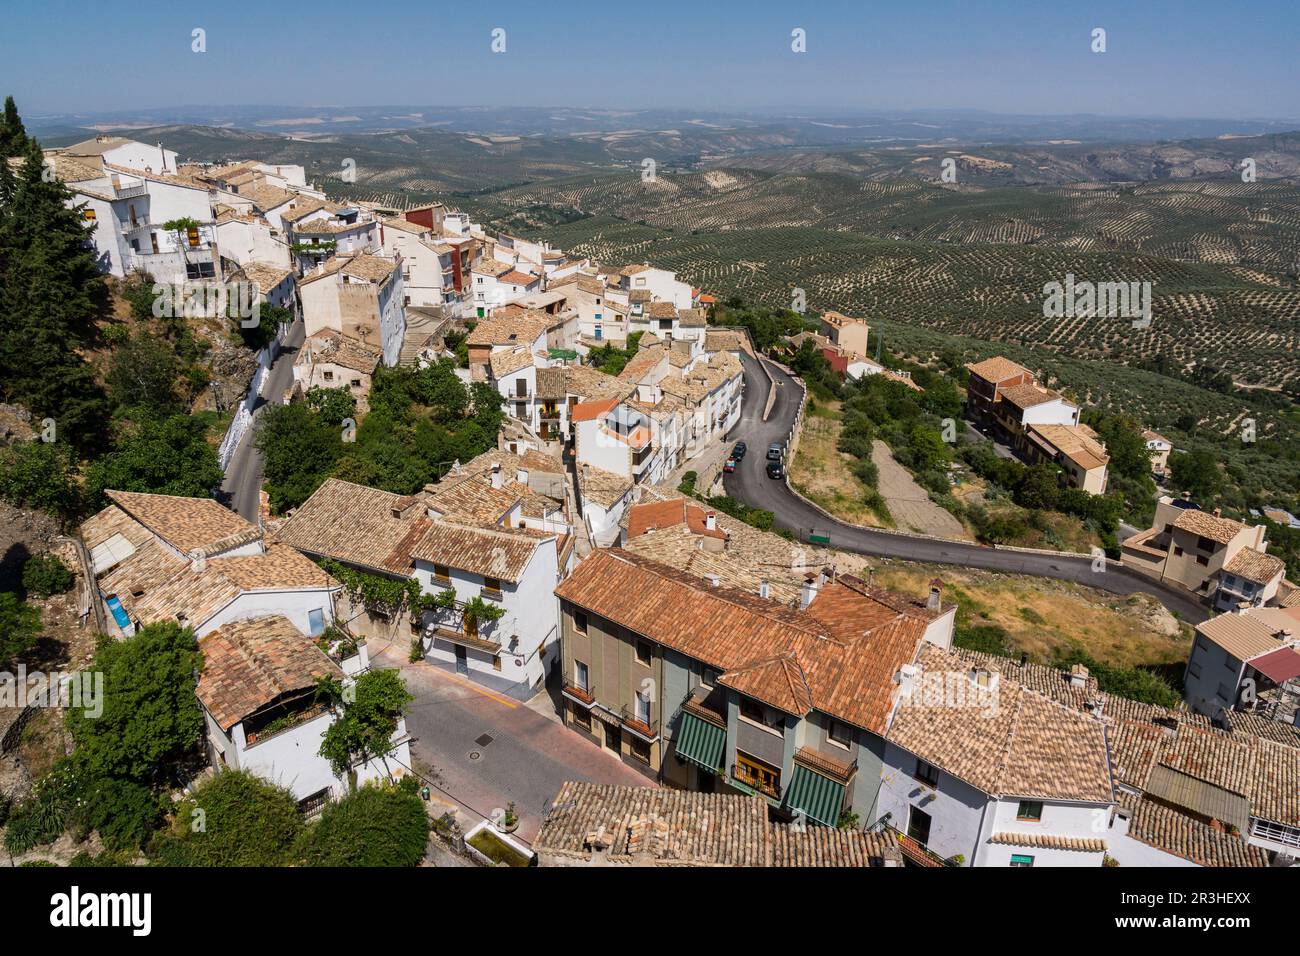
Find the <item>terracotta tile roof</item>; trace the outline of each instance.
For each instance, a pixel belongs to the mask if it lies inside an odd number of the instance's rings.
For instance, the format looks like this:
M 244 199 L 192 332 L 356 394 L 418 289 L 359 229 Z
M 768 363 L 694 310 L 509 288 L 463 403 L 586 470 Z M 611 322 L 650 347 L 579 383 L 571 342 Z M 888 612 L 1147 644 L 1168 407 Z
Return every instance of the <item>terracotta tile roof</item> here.
M 433 231 L 431 227 L 425 226 L 402 218 L 394 219 L 382 218 L 380 221 L 383 226 L 397 230 L 406 233 L 418 236 L 422 236 Z
M 990 843 L 1042 849 L 1053 849 L 1084 852 L 1105 852 L 1107 843 L 1099 838 L 1087 838 L 1031 832 L 1017 833 L 1000 832 L 992 835 L 989 839 Z
M 1252 846 L 1241 836 L 1235 836 L 1195 818 L 1149 799 L 1126 796 L 1121 801 L 1131 813 L 1128 835 L 1134 839 L 1202 866 L 1221 867 L 1268 866 L 1267 856 L 1260 848 Z
M 479 321 L 467 337 L 466 341 L 470 346 L 489 345 L 512 345 L 519 344 L 531 346 L 536 339 L 545 333 L 554 320 L 543 313 L 523 313 L 517 317 L 498 314 L 502 311 L 497 309 L 493 316 Z
M 674 304 L 669 301 L 659 300 L 648 303 L 645 308 L 645 315 L 651 318 L 660 319 L 673 319 L 678 318 L 678 311 Z
M 396 270 L 396 260 L 381 258 L 362 253 L 351 257 L 341 268 L 341 272 L 345 275 L 362 279 L 370 282 L 383 284 Z
M 580 494 L 584 502 L 590 501 L 603 508 L 607 509 L 612 507 L 632 490 L 634 484 L 631 479 L 603 469 L 584 464 L 578 470 L 578 485 Z
M 526 530 L 476 525 L 461 521 L 441 520 L 432 522 L 412 546 L 410 554 L 413 558 L 515 583 L 520 580 L 528 564 L 542 542 L 555 539 L 555 535 L 530 532 Z
M 603 400 L 579 402 L 570 409 L 570 421 L 575 423 L 594 420 L 602 417 L 620 404 L 619 398 L 608 398 Z
M 897 861 L 897 845 L 889 835 L 842 831 L 812 826 L 800 833 L 789 825 L 769 822 L 766 802 L 756 797 L 643 787 L 616 786 L 572 781 L 563 784 L 532 847 L 540 854 L 585 862 L 604 857 L 615 863 L 649 863 L 666 866 L 879 866 L 886 858 Z
M 257 285 L 259 292 L 266 296 L 287 279 L 291 279 L 293 274 L 290 270 L 274 265 L 258 262 L 247 262 L 240 266 L 236 276 L 242 276 Z
M 639 383 L 645 380 L 660 364 L 666 356 L 666 349 L 661 345 L 642 345 L 638 351 L 626 364 L 617 377 L 625 381 Z
M 1202 536 L 1222 544 L 1230 542 L 1245 526 L 1236 520 L 1215 515 L 1195 509 L 1183 509 L 1173 523 L 1175 528 Z
M 485 257 L 472 266 L 471 271 L 473 273 L 498 277 L 502 276 L 513 271 L 513 265 L 490 257 Z
M 731 670 L 723 674 L 720 683 L 784 712 L 799 717 L 807 715 L 813 708 L 813 696 L 807 680 L 807 676 L 794 651 L 787 651 L 776 657 Z
M 539 277 L 528 273 L 512 269 L 512 270 L 505 273 L 497 277 L 498 281 L 506 284 L 519 285 L 528 285 L 539 281 Z
M 639 503 L 629 509 L 627 521 L 627 536 L 629 540 L 639 537 L 645 533 L 685 525 L 691 533 L 725 540 L 728 534 L 717 523 L 717 513 L 683 497 Z M 711 531 L 707 526 L 707 516 L 714 513 L 715 526 Z
M 262 530 L 212 499 L 106 490 L 105 495 L 125 512 L 180 551 L 188 554 L 199 550 L 210 555 L 261 539 Z
M 1224 571 L 1260 584 L 1267 584 L 1285 572 L 1285 563 L 1275 556 L 1250 548 L 1242 548 L 1224 566 Z
M 326 329 L 307 338 L 302 349 L 295 360 L 295 365 L 307 365 L 315 363 L 328 363 L 352 370 L 369 374 L 374 372 L 382 359 L 382 351 L 378 348 L 333 330 Z
M 797 667 L 813 708 L 873 732 L 882 732 L 894 699 L 893 676 L 901 665 L 913 659 L 924 634 L 924 623 L 902 615 L 871 630 L 853 618 L 829 622 L 746 591 L 711 586 L 708 582 L 622 549 L 606 549 L 589 555 L 556 589 L 557 595 L 646 637 L 724 671 L 723 684 L 733 681 L 766 700 L 789 699 L 788 676 Z M 779 667 L 760 666 L 777 659 L 784 661 Z M 821 593 L 844 585 L 828 583 Z M 871 599 L 858 595 L 864 610 Z
M 309 215 L 321 210 L 331 214 L 336 213 L 341 207 L 327 200 L 314 197 L 300 195 L 293 208 L 280 212 L 281 221 L 292 224 Z
M 233 622 L 202 638 L 198 643 L 205 662 L 196 693 L 203 706 L 224 731 L 229 732 L 233 727 L 262 709 L 288 696 L 311 690 L 322 677 L 344 678 L 342 669 L 287 619 L 280 615 Z
M 1060 393 L 1032 384 L 1022 384 L 1000 390 L 1000 395 L 1004 400 L 1022 410 L 1062 398 Z
M 1031 375 L 1028 369 L 1004 357 L 998 356 L 975 363 L 967 363 L 965 367 L 973 374 L 991 383 L 997 383 L 1023 375 Z
M 360 567 L 405 577 L 409 575 L 411 567 L 410 548 L 431 522 L 417 498 L 409 498 L 330 477 L 283 523 L 274 539 L 308 553 L 333 558 Z M 393 516 L 394 507 L 402 511 L 401 516 Z
M 252 203 L 255 208 L 262 212 L 271 210 L 292 200 L 296 194 L 287 190 L 266 183 L 243 189 L 238 193 L 239 197 Z
M 564 393 L 578 396 L 589 401 L 596 401 L 609 398 L 625 399 L 636 391 L 635 384 L 614 377 L 589 366 L 569 366 L 564 369 Z
M 489 362 L 494 378 L 498 379 L 534 364 L 535 358 L 530 344 L 522 344 L 512 348 L 502 349 L 492 352 L 489 358 Z
M 956 655 L 927 644 L 920 653 L 921 674 L 917 692 L 909 699 L 901 699 L 887 736 L 895 744 L 992 796 L 1045 797 L 1104 803 L 1112 802 L 1113 794 L 1105 729 L 1100 721 L 1024 688 L 1013 681 L 999 682 L 994 693 L 982 692 L 968 677 L 969 668 Z M 953 698 L 958 689 L 971 699 L 968 706 Z
M 1095 440 L 1095 432 L 1083 425 L 1076 426 L 1053 424 L 1030 424 L 1029 431 L 1040 436 L 1054 449 L 1086 471 L 1105 466 L 1109 461 L 1109 456 L 1102 444 Z

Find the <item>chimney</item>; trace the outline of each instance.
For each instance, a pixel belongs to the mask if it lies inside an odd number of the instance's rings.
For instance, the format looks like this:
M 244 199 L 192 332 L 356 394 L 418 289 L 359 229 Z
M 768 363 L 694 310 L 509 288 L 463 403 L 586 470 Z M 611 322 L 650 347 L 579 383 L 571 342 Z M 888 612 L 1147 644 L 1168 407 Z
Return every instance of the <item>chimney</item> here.
M 905 664 L 899 670 L 896 677 L 896 681 L 899 686 L 901 699 L 910 697 L 919 685 L 920 669 L 916 664 Z
M 529 473 L 527 469 L 523 468 L 518 468 L 516 472 L 516 481 L 521 484 L 527 485 L 529 477 Z
M 1023 668 L 1027 664 L 1028 660 L 1028 653 L 1023 651 L 1022 652 L 1019 661 L 1019 666 Z
M 190 567 L 191 572 L 196 573 L 203 573 L 206 569 L 206 556 L 202 550 L 196 550 L 191 552 L 189 556 L 191 560 Z
M 705 526 L 706 530 L 711 531 L 716 530 L 716 513 L 711 511 L 705 515 Z
M 1221 508 L 1217 507 L 1213 511 L 1213 516 L 1217 518 L 1221 517 Z
M 768 578 L 761 579 L 759 590 L 760 597 L 767 599 L 770 597 L 770 588 Z
M 713 587 L 718 587 L 720 583 L 720 577 L 716 574 L 709 574 L 708 579 Z
M 943 586 L 941 580 L 935 578 L 930 583 L 930 590 L 926 606 L 928 611 L 935 612 L 940 611 L 942 606 L 941 597 L 941 591 Z
M 1070 667 L 1068 678 L 1069 683 L 1071 687 L 1082 688 L 1086 686 L 1088 682 L 1089 674 L 1088 668 L 1082 664 L 1076 663 Z
M 800 608 L 805 609 L 812 603 L 817 594 L 819 587 L 819 580 L 818 576 L 810 572 L 805 577 L 804 582 L 801 588 L 800 603 Z
M 497 489 L 501 488 L 503 484 L 503 478 L 501 468 L 499 463 L 494 463 L 492 467 L 490 482 L 492 488 Z

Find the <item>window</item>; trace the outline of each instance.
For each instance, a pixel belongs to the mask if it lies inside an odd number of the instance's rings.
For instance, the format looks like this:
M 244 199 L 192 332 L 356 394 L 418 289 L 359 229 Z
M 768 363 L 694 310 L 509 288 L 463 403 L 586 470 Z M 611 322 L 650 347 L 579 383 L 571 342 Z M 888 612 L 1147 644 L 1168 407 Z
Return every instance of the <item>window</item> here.
M 1201 566 L 1208 566 L 1209 560 L 1207 556 L 1201 555 L 1196 555 L 1196 563 Z
M 1025 800 L 1019 802 L 1016 817 L 1018 821 L 1040 821 L 1042 817 L 1043 805 L 1042 801 L 1031 801 Z
M 1183 556 L 1184 552 L 1181 546 L 1175 546 L 1174 551 L 1175 556 Z
M 1227 685 L 1221 683 L 1218 688 L 1217 695 L 1220 699 L 1226 703 L 1230 703 L 1233 699 L 1233 694 L 1231 688 Z
M 777 769 L 755 758 L 749 757 L 738 751 L 736 756 L 735 775 L 738 780 L 764 793 L 775 796 L 779 793 L 779 784 L 780 774 Z
M 1188 673 L 1195 678 L 1199 678 L 1201 674 L 1201 669 L 1200 664 L 1196 662 L 1192 662 L 1188 667 Z
M 318 636 L 322 634 L 324 630 L 324 610 L 319 608 L 309 610 L 309 636 Z
M 499 655 L 493 657 L 493 670 L 499 672 L 502 670 L 502 663 L 501 659 Z
M 653 651 L 650 642 L 639 639 L 635 643 L 635 652 L 637 662 L 648 667 L 651 664 Z
M 651 703 L 649 697 L 638 693 L 635 699 L 635 716 L 637 721 L 648 726 L 651 718 Z
M 1199 536 L 1197 540 L 1197 549 L 1213 553 L 1216 549 L 1216 542 L 1203 536 Z
M 433 577 L 438 583 L 446 585 L 450 583 L 450 570 L 449 566 L 435 563 L 433 569 Z
M 586 731 L 591 733 L 591 716 L 589 711 L 576 705 L 570 705 L 570 712 L 572 723 Z
M 485 576 L 483 580 L 483 591 L 489 592 L 488 596 L 500 596 L 501 592 L 501 581 L 497 578 Z
M 749 720 L 760 724 L 764 723 L 764 708 L 754 700 L 742 697 L 740 703 L 740 710 L 741 716 Z
M 334 377 L 333 371 L 329 370 L 324 370 L 323 373 L 323 377 L 326 382 L 332 382 Z
M 1034 857 L 1029 855 L 1012 855 L 1009 865 L 1012 867 L 1033 867 L 1034 861 Z
M 827 729 L 827 737 L 834 744 L 847 748 L 851 745 L 852 735 L 852 731 L 847 725 L 833 719 L 829 721 Z
M 588 691 L 588 686 L 589 669 L 587 664 L 579 661 L 574 661 L 574 673 L 575 685 L 579 690 Z
M 1234 587 L 1236 584 L 1236 580 L 1234 575 L 1229 574 L 1224 576 L 1224 584 L 1228 587 Z
M 635 759 L 645 764 L 649 764 L 651 759 L 651 745 L 647 742 L 633 736 L 630 739 L 630 755 Z
M 916 770 L 914 776 L 917 780 L 937 790 L 939 775 L 937 768 L 922 760 L 918 759 Z
M 912 805 L 909 809 L 909 816 L 907 828 L 907 836 L 924 846 L 928 844 L 931 828 L 931 818 L 929 814 Z
M 575 612 L 573 616 L 573 626 L 576 633 L 582 634 L 586 634 L 588 630 L 588 617 L 586 613 L 582 612 Z

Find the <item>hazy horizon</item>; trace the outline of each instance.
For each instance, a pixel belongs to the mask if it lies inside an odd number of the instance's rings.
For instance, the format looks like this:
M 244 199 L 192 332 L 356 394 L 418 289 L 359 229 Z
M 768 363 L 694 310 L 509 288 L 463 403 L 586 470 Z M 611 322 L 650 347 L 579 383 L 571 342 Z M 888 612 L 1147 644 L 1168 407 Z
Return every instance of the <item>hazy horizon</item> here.
M 26 115 L 39 116 L 247 104 L 300 108 L 323 102 L 344 109 L 380 104 L 440 103 L 450 107 L 553 109 L 572 100 L 575 109 L 828 114 L 977 110 L 1007 115 L 1214 119 L 1242 117 L 1292 120 L 1299 116 L 1300 67 L 1294 52 L 1300 42 L 1300 5 L 1264 0 L 1246 9 L 1202 2 L 1154 2 L 1137 9 L 1113 0 L 1051 11 L 1018 1 L 971 6 L 944 0 L 914 11 L 835 1 L 804 11 L 761 1 L 726 10 L 672 0 L 650 7 L 571 2 L 560 17 L 523 4 L 504 3 L 491 10 L 435 9 L 407 0 L 358 7 L 333 0 L 319 0 L 306 16 L 281 16 L 271 9 L 185 9 L 151 0 L 132 5 L 132 16 L 81 0 L 9 9 L 0 49 L 7 67 L 3 91 L 14 95 Z M 1105 29 L 1106 52 L 1093 52 L 1093 30 Z M 791 50 L 795 29 L 804 30 L 805 53 Z M 193 30 L 203 30 L 203 52 L 194 52 Z

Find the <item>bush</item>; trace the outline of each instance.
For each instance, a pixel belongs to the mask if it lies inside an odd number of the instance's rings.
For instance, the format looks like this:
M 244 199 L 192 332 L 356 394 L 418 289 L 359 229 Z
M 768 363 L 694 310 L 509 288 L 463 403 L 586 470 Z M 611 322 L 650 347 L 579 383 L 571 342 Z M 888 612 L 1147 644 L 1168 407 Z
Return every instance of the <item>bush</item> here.
M 430 828 L 423 802 L 415 791 L 413 783 L 396 786 L 367 786 L 326 807 L 319 822 L 309 829 L 304 837 L 302 857 L 307 865 L 372 867 L 391 866 L 416 866 L 423 860 Z
M 188 798 L 179 804 L 171 827 L 155 841 L 154 853 L 159 864 L 169 866 L 284 866 L 294 862 L 295 848 L 300 845 L 304 824 L 293 795 L 288 791 L 265 782 L 246 772 L 226 770 L 200 784 Z
M 67 820 L 67 810 L 63 795 L 56 786 L 39 786 L 34 794 L 11 811 L 5 833 L 5 848 L 12 855 L 20 855 L 35 847 L 51 843 L 63 833 Z
M 30 557 L 23 567 L 22 578 L 23 589 L 29 594 L 42 598 L 64 593 L 70 589 L 74 582 L 74 576 L 58 557 L 52 554 L 41 554 Z

